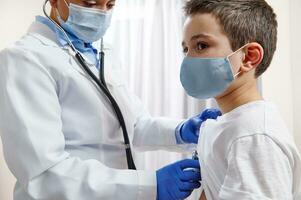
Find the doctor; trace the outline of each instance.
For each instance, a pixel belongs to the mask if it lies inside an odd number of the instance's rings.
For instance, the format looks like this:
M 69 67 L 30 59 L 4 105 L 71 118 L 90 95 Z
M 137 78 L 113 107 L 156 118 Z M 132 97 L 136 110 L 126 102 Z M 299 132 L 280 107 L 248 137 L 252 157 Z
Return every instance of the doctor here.
M 115 0 L 51 0 L 51 8 L 50 18 L 38 16 L 26 35 L 13 45 L 0 53 L 0 129 L 6 161 L 11 171 L 17 179 L 14 194 L 14 200 L 31 200 L 35 199 L 52 200 L 114 200 L 157 199 L 162 200 L 183 199 L 189 196 L 194 189 L 200 186 L 200 173 L 190 168 L 200 168 L 198 161 L 188 159 L 177 162 L 156 171 L 147 171 L 137 170 L 133 160 L 133 151 L 160 150 L 179 151 L 190 143 L 197 143 L 199 128 L 202 122 L 208 118 L 216 118 L 220 113 L 214 110 L 206 111 L 200 115 L 183 122 L 164 118 L 152 118 L 144 109 L 135 95 L 131 94 L 125 85 L 124 77 L 119 65 L 115 62 L 116 58 L 109 47 L 105 47 L 106 60 L 105 65 L 105 71 L 106 87 L 116 101 L 124 118 L 126 132 L 122 127 L 112 103 L 82 67 L 71 47 L 70 42 L 83 58 L 89 69 L 99 78 L 99 72 L 101 67 L 97 50 L 91 44 L 102 38 L 110 24 L 112 12 Z M 65 30 L 66 35 L 59 29 L 58 25 Z

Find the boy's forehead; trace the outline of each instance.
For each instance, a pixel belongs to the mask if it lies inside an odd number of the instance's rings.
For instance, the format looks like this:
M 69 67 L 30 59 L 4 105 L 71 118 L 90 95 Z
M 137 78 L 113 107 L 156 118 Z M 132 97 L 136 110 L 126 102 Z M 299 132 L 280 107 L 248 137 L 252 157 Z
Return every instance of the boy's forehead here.
M 206 35 L 209 37 L 218 38 L 222 36 L 225 37 L 225 35 L 221 26 L 213 15 L 205 13 L 206 14 L 196 14 L 187 18 L 184 27 L 184 41 L 193 39 L 193 37 L 200 34 L 205 36 Z

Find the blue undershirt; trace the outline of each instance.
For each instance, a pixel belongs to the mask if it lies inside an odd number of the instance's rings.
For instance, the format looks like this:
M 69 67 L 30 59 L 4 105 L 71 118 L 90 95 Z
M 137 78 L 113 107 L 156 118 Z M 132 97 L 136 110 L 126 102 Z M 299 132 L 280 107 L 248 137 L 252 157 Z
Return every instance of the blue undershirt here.
M 87 57 L 91 63 L 95 65 L 98 69 L 99 68 L 99 64 L 98 53 L 97 49 L 95 49 L 92 45 L 92 43 L 86 43 L 81 40 L 71 33 L 70 33 L 66 31 L 67 34 L 72 43 L 78 51 Z M 64 47 L 69 46 L 67 41 L 64 35 L 58 27 L 47 18 L 42 16 L 36 16 L 36 21 L 41 23 L 49 27 L 56 35 L 56 37 L 57 41 L 60 46 L 60 47 Z

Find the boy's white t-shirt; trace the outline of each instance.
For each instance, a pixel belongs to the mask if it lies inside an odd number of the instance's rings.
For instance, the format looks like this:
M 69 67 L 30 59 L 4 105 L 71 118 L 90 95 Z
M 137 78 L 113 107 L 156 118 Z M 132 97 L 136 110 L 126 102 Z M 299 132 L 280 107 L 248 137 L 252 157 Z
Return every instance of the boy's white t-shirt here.
M 239 107 L 215 120 L 208 120 L 201 126 L 198 150 L 202 175 L 202 186 L 206 194 L 207 200 L 217 200 L 221 199 L 230 200 L 284 200 L 288 199 L 301 200 L 301 164 L 300 155 L 297 149 L 292 136 L 288 131 L 284 123 L 280 114 L 272 103 L 264 101 L 256 101 Z

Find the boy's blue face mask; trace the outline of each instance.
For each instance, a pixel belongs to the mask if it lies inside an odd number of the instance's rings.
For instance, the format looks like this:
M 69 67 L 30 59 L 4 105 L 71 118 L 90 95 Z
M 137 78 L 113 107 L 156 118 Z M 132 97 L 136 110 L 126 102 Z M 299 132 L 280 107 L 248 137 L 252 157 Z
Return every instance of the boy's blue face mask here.
M 226 90 L 235 78 L 240 72 L 234 76 L 229 58 L 247 45 L 245 45 L 239 49 L 228 56 L 224 58 L 206 58 L 188 57 L 184 58 L 181 68 L 180 78 L 182 85 L 187 93 L 189 95 L 195 98 L 202 99 L 206 99 L 215 97 L 221 94 Z
M 82 40 L 86 43 L 91 43 L 96 41 L 102 38 L 109 27 L 111 22 L 112 12 L 109 12 L 98 9 L 92 8 L 88 8 L 80 6 L 70 3 L 69 6 L 65 0 L 64 1 L 69 8 L 69 16 L 66 22 L 61 18 L 58 12 L 58 18 L 59 22 L 64 29 L 78 38 Z

